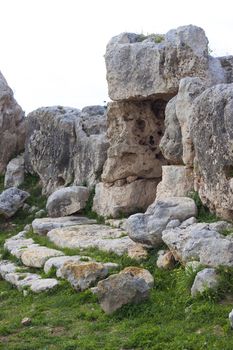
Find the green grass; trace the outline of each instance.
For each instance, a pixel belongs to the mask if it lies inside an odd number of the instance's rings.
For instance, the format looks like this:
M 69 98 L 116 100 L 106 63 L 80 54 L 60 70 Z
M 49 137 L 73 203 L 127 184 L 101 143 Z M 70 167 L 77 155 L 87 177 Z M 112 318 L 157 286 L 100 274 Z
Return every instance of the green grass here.
M 203 205 L 199 196 L 198 192 L 191 192 L 190 194 L 189 192 L 189 197 L 193 199 L 195 202 L 198 210 L 198 214 L 197 216 L 198 222 L 204 222 L 208 223 L 215 222 L 221 220 L 215 214 L 211 213 L 207 207 Z
M 92 249 L 81 252 L 99 261 L 108 261 L 117 262 L 121 268 L 131 265 L 141 266 L 148 269 L 153 275 L 155 279 L 155 286 L 148 301 L 135 305 L 127 305 L 112 315 L 108 316 L 102 311 L 96 298 L 90 291 L 76 293 L 64 280 L 56 290 L 38 295 L 30 293 L 26 296 L 19 292 L 4 281 L 0 281 L 0 349 L 15 350 L 108 350 L 132 349 L 137 350 L 203 350 L 233 350 L 233 331 L 229 328 L 228 315 L 233 306 L 233 273 L 231 269 L 220 269 L 221 282 L 217 295 L 206 294 L 201 298 L 193 299 L 190 295 L 190 287 L 195 276 L 194 272 L 187 274 L 182 266 L 178 266 L 172 271 L 159 270 L 156 266 L 157 251 L 152 250 L 147 261 L 140 263 L 134 261 L 125 256 L 119 257 L 114 254 L 109 254 Z M 31 219 L 23 212 L 19 212 L 12 220 L 2 221 L 0 225 L 0 247 L 2 247 L 5 239 L 21 230 Z M 24 188 L 35 191 L 30 200 L 33 205 L 43 207 L 44 199 L 40 198 L 36 180 L 28 179 L 28 185 L 24 184 Z M 29 236 L 33 237 L 38 243 L 55 247 L 46 237 L 34 235 L 31 231 Z M 30 317 L 33 322 L 28 326 L 21 325 L 21 320 L 25 317 Z M 64 253 L 72 255 L 80 252 L 79 250 L 64 249 Z M 51 270 L 48 276 L 54 276 L 55 271 Z M 223 299 L 226 294 L 227 298 Z

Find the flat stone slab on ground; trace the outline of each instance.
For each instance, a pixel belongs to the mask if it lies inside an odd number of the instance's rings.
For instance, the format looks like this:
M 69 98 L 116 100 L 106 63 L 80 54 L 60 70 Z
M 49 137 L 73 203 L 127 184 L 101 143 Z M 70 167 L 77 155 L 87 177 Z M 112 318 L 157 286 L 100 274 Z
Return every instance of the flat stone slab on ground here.
M 108 226 L 102 225 L 98 225 L 95 224 L 91 225 L 82 225 L 52 230 L 48 233 L 48 237 L 51 242 L 55 243 L 58 247 L 75 249 L 76 248 L 84 249 L 91 248 L 96 248 L 100 250 L 108 252 L 112 252 L 118 255 L 123 255 L 124 253 L 128 253 L 128 249 L 134 247 L 136 244 L 120 229 L 115 229 Z
M 65 254 L 64 253 L 58 250 L 49 248 L 43 246 L 39 246 L 37 247 L 29 248 L 24 251 L 21 256 L 22 263 L 26 266 L 31 267 L 35 267 L 39 268 L 43 267 L 45 263 L 49 258 L 57 256 L 61 256 Z
M 96 220 L 81 216 L 65 216 L 67 217 L 49 218 L 51 217 L 45 218 L 43 218 L 35 219 L 32 223 L 33 232 L 41 235 L 45 235 L 46 234 L 53 229 L 71 226 L 80 225 L 95 224 Z
M 61 268 L 65 263 L 69 262 L 73 263 L 72 262 L 91 261 L 91 260 L 93 261 L 90 257 L 78 255 L 74 256 L 63 256 L 53 257 L 47 260 L 44 266 L 44 272 L 47 273 L 53 268 L 54 268 L 57 270 Z

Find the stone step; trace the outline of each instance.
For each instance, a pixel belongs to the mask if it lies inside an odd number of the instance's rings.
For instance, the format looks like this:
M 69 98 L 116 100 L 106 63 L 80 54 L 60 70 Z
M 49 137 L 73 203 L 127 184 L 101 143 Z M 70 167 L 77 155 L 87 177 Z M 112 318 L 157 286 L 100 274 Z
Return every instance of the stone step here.
M 95 224 L 96 220 L 81 216 L 68 216 L 64 217 L 52 218 L 49 217 L 36 219 L 32 222 L 32 226 L 33 232 L 38 234 L 41 235 L 45 235 L 51 230 L 57 228 L 67 227 L 71 226 L 87 224 Z
M 28 289 L 35 293 L 46 291 L 54 288 L 59 284 L 58 280 L 54 278 L 43 278 L 38 274 L 27 272 L 25 268 L 23 268 L 8 260 L 0 260 L 0 277 L 8 282 L 14 286 L 21 291 L 25 289 Z
M 91 225 L 78 225 L 74 226 L 55 229 L 48 232 L 47 236 L 50 241 L 60 248 L 81 249 L 95 248 L 109 253 L 114 253 L 120 256 L 124 254 L 128 254 L 131 257 L 136 259 L 145 258 L 147 257 L 147 250 L 140 244 L 136 243 L 129 238 L 126 232 L 121 229 L 117 228 L 113 228 L 106 225 L 101 225 L 93 224 Z

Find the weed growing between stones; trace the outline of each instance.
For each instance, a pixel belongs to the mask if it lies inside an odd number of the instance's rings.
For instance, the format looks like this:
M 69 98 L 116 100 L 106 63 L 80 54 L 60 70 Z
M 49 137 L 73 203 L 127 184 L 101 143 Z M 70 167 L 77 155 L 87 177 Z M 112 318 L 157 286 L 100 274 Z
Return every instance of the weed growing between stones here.
M 203 205 L 199 196 L 198 192 L 191 192 L 190 194 L 189 192 L 189 197 L 193 199 L 195 202 L 198 210 L 198 214 L 197 216 L 198 222 L 205 222 L 209 223 L 218 221 L 220 220 L 215 214 L 211 213 L 207 207 Z

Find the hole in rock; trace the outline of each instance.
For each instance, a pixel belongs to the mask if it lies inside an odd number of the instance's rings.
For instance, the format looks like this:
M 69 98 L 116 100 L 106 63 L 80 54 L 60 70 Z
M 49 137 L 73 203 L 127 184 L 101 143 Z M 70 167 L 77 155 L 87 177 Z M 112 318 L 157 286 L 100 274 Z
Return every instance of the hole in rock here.
M 233 178 L 233 165 L 225 165 L 223 170 L 224 170 L 225 175 L 227 179 L 228 180 L 232 178 Z
M 63 177 L 59 176 L 58 175 L 57 182 L 58 186 L 64 186 L 65 185 L 65 181 Z

